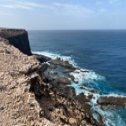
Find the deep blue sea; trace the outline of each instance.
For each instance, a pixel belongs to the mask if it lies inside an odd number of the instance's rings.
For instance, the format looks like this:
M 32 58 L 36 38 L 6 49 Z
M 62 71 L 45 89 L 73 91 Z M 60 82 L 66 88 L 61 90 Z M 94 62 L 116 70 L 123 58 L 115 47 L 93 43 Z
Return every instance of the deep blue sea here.
M 126 95 L 126 30 L 73 30 L 64 31 L 66 30 L 62 30 L 60 31 L 29 31 L 29 35 L 30 43 L 32 51 L 43 52 L 47 52 L 57 54 L 59 54 L 63 56 L 68 56 L 72 58 L 80 68 L 88 69 L 94 71 L 99 75 L 106 77 L 104 81 L 99 80 L 91 83 L 85 83 L 86 86 L 89 87 L 99 90 L 101 94 L 110 94 Z M 126 124 L 126 110 L 119 108 L 117 112 L 125 124 L 119 124 L 121 125 L 116 124 L 116 126 L 122 126 Z

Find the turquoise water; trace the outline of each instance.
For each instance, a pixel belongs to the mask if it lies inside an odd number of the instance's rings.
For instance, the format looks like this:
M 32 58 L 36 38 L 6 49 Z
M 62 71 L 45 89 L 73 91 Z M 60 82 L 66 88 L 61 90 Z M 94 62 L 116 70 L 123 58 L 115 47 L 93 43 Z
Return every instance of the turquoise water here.
M 87 87 L 92 88 L 98 90 L 101 95 L 104 94 L 111 94 L 126 95 L 126 32 L 125 30 L 115 31 L 89 31 L 85 30 L 87 31 L 29 31 L 30 44 L 31 44 L 32 51 L 37 51 L 40 53 L 42 52 L 49 55 L 49 52 L 56 54 L 52 56 L 60 55 L 64 56 L 69 60 L 74 60 L 77 66 L 81 68 L 90 70 L 91 72 L 83 78 L 83 75 L 78 77 L 81 81 L 81 84 Z M 126 109 L 122 108 L 116 108 L 109 110 L 110 109 L 105 110 L 107 111 L 107 115 L 110 119 L 114 121 L 114 126 L 119 126 L 118 122 L 119 124 L 120 122 L 120 126 L 125 126 L 126 118 Z M 108 112 L 112 112 L 114 114 L 112 114 Z

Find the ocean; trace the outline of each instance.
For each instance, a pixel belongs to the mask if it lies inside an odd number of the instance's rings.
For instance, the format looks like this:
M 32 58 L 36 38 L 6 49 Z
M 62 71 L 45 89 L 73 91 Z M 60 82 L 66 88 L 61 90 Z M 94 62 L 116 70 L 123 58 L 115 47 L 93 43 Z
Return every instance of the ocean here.
M 35 31 L 29 31 L 29 36 L 31 48 L 33 52 L 35 52 L 49 56 L 53 57 L 57 56 L 61 56 L 65 58 L 71 62 L 72 63 L 81 68 L 90 70 L 92 72 L 85 77 L 82 76 L 84 75 L 78 76 L 79 81 L 80 79 L 81 84 L 86 86 L 89 88 L 95 89 L 99 91 L 101 95 L 104 94 L 104 95 L 108 94 L 119 95 L 126 95 L 126 30 L 59 30 L 41 31 L 37 30 Z M 107 109 L 105 116 L 111 120 L 112 120 L 112 124 L 108 123 L 108 126 L 126 126 L 126 109 L 122 108 L 114 108 L 112 109 Z

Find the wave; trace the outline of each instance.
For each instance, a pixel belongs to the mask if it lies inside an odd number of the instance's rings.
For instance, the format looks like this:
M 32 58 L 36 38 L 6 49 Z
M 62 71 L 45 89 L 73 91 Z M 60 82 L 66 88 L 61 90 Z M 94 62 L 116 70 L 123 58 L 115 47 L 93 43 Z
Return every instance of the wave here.
M 104 110 L 100 109 L 97 105 L 94 109 L 93 107 L 93 114 L 96 120 L 100 119 L 99 118 L 99 114 L 103 116 L 104 118 L 104 125 L 107 126 L 126 126 L 126 124 L 121 117 L 116 111 L 108 109 Z
M 96 72 L 86 69 L 78 69 L 73 72 L 71 72 L 71 75 L 73 75 L 75 79 L 75 81 L 76 81 L 80 84 L 93 82 L 94 80 L 98 81 L 99 80 L 105 80 L 105 77 L 95 73 Z
M 122 93 L 117 93 L 119 94 L 115 93 L 117 94 L 113 93 L 109 93 L 109 94 L 103 96 L 108 96 L 109 97 L 110 96 L 123 98 L 126 97 L 126 94 Z
M 94 80 L 98 81 L 96 80 L 105 80 L 105 77 L 98 74 L 91 70 L 85 69 L 80 68 L 72 58 L 71 56 L 63 56 L 59 54 L 50 52 L 48 51 L 34 51 L 33 54 L 39 54 L 44 55 L 50 58 L 54 59 L 59 58 L 64 61 L 67 61 L 75 67 L 77 68 L 75 71 L 70 73 L 73 77 L 74 75 L 75 81 L 76 82 L 79 84 L 88 83 L 95 81 Z
M 59 58 L 64 61 L 70 61 L 68 62 L 77 68 L 74 72 L 69 73 L 75 78 L 73 82 L 68 86 L 71 86 L 75 88 L 76 94 L 84 93 L 85 95 L 89 95 L 90 91 L 90 88 L 86 87 L 85 86 L 82 90 L 80 87 L 85 83 L 93 83 L 95 85 L 99 86 L 98 81 L 104 81 L 107 79 L 104 76 L 100 75 L 93 71 L 88 69 L 83 69 L 77 66 L 76 62 L 72 58 L 71 56 L 63 56 L 59 54 L 50 52 L 48 51 L 34 51 L 33 54 L 39 54 L 44 55 L 53 59 Z M 100 96 L 100 94 L 96 93 L 94 93 L 93 96 L 94 97 L 91 101 L 93 115 L 96 120 L 100 120 L 97 118 L 99 118 L 99 114 L 103 116 L 104 118 L 104 125 L 107 126 L 120 126 L 118 125 L 124 126 L 126 125 L 124 121 L 122 119 L 119 114 L 114 111 L 105 110 L 105 111 L 98 106 L 97 104 L 97 100 Z M 112 93 L 111 93 L 106 96 L 117 96 L 118 98 L 118 96 L 122 97 L 120 95 Z
M 52 59 L 56 59 L 59 58 L 64 61 L 70 61 L 68 62 L 74 66 L 78 66 L 77 65 L 74 60 L 73 60 L 71 56 L 63 56 L 59 54 L 50 52 L 48 51 L 34 51 L 31 53 L 36 54 L 38 54 L 46 56 Z

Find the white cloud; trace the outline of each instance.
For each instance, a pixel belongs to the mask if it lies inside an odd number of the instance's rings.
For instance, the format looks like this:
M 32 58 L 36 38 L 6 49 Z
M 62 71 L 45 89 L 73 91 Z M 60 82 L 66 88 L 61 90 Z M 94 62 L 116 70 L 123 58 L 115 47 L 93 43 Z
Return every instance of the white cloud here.
M 11 9 L 19 9 L 30 10 L 38 8 L 40 9 L 47 10 L 51 11 L 52 14 L 52 12 L 56 14 L 57 14 L 76 16 L 88 17 L 90 15 L 94 13 L 94 11 L 93 10 L 80 5 L 71 4 L 61 3 L 54 3 L 46 4 L 34 2 L 20 1 L 13 1 L 9 0 L 11 1 L 10 4 L 6 4 L 0 5 L 0 7 Z
M 32 9 L 36 7 L 39 7 L 40 5 L 36 3 L 28 2 L 18 1 L 15 1 L 11 2 L 11 4 L 1 4 L 0 6 L 4 8 L 13 9 L 26 9 L 27 10 Z
M 63 4 L 59 3 L 55 3 L 45 4 L 34 2 L 18 1 L 13 1 L 9 0 L 12 2 L 9 4 L 4 4 L 0 5 L 0 7 L 11 9 L 23 9 L 30 10 L 35 8 L 39 8 L 47 10 L 55 11 L 55 12 L 57 11 L 59 13 L 65 13 L 70 14 L 79 13 L 77 14 L 82 13 L 87 13 L 85 14 L 93 13 L 93 10 L 86 8 L 80 5 L 69 4 L 61 3 Z
M 27 9 L 25 10 L 33 9 L 31 7 L 22 5 L 17 4 L 13 5 L 12 4 L 8 4 L 6 5 L 1 5 L 1 7 L 2 7 L 10 9 Z
M 53 8 L 54 6 L 57 14 L 69 15 L 74 16 L 72 15 L 76 16 L 79 16 L 86 17 L 94 13 L 94 10 L 90 9 L 80 5 L 68 4 L 54 3 L 53 4 Z

